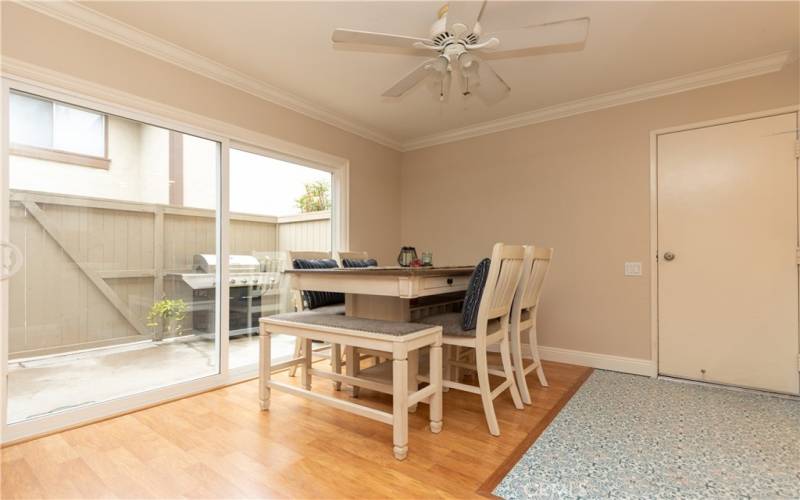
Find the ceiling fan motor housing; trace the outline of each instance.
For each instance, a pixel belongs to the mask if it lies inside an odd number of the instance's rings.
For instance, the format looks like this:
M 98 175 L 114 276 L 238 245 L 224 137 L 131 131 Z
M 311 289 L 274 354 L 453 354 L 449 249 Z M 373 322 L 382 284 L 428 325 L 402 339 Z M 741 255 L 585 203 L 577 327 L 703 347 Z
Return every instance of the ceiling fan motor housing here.
M 453 34 L 449 33 L 447 29 L 447 4 L 439 10 L 437 20 L 432 24 L 430 32 L 430 37 L 435 46 L 442 47 L 450 43 L 456 43 Z M 477 44 L 481 33 L 481 28 L 479 23 L 475 22 L 472 31 L 468 34 L 462 36 L 460 41 L 464 44 Z

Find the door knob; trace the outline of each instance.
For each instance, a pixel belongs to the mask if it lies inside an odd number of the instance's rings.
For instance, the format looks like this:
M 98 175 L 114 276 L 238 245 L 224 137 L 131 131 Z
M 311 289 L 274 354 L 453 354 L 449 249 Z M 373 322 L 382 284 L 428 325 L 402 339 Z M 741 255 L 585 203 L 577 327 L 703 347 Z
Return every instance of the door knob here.
M 675 254 L 671 252 L 668 251 L 664 253 L 663 257 L 665 261 L 671 261 L 675 259 Z

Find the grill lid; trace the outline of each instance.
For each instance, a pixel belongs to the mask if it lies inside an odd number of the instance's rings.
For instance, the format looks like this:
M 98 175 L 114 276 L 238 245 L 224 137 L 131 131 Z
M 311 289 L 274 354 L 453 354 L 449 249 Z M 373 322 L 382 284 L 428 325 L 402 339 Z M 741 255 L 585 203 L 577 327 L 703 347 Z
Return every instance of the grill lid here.
M 251 273 L 260 271 L 260 264 L 257 258 L 250 255 L 229 255 L 229 271 L 232 273 Z M 196 254 L 193 258 L 193 269 L 198 272 L 211 273 L 216 273 L 216 268 L 217 258 L 215 254 Z

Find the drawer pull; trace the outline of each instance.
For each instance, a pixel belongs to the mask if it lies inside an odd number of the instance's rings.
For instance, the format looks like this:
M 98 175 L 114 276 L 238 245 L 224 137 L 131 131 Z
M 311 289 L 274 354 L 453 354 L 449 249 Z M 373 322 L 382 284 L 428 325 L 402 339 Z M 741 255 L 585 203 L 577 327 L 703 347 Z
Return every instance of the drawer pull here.
M 452 285 L 453 283 L 453 279 L 448 277 L 446 281 L 448 285 Z

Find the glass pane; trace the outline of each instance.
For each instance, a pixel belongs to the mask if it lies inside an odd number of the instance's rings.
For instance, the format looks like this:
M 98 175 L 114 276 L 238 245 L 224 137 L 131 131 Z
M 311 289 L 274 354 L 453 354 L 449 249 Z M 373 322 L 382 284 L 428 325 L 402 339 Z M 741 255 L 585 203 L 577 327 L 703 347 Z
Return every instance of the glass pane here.
M 10 185 L 13 189 L 28 190 L 97 198 L 108 198 L 120 201 L 166 204 L 170 203 L 170 131 L 165 129 L 116 116 L 107 116 L 107 122 L 109 139 L 108 156 L 111 162 L 108 170 L 84 167 L 76 165 L 20 156 L 12 156 L 10 172 Z M 218 162 L 218 154 L 213 158 Z
M 173 187 L 182 185 L 183 157 L 219 168 L 221 144 L 192 136 L 184 148 L 185 134 L 115 116 L 108 116 L 110 169 L 103 170 L 20 156 L 10 156 L 10 240 L 25 253 L 25 265 L 10 280 L 8 403 L 8 422 L 23 420 L 219 373 L 214 258 L 217 251 L 215 227 L 217 218 L 215 210 L 186 209 Z M 214 199 L 216 175 L 206 181 Z M 37 126 L 44 128 L 51 126 L 41 119 Z
M 291 266 L 286 251 L 294 250 L 331 252 L 331 239 L 330 190 L 332 175 L 328 172 L 239 150 L 230 149 L 230 252 L 232 256 L 255 257 L 259 264 L 258 272 L 240 271 L 231 266 L 231 278 L 236 281 L 231 287 L 229 363 L 230 368 L 253 365 L 258 361 L 257 317 L 289 311 L 292 306 L 288 280 L 284 276 L 283 270 Z M 282 335 L 272 335 L 272 354 L 274 362 L 292 357 L 295 338 Z M 239 308 L 248 314 L 235 315 L 234 297 L 242 297 Z
M 100 157 L 105 156 L 105 136 L 103 115 L 77 108 L 56 103 L 54 107 L 53 149 Z
M 53 140 L 52 128 L 53 114 L 53 106 L 52 102 L 24 94 L 10 93 L 9 114 L 10 143 L 45 148 L 52 148 Z
M 214 208 L 216 201 L 216 164 L 209 161 L 208 146 L 202 139 L 190 136 L 183 136 L 183 202 L 184 206 L 210 209 Z

